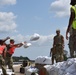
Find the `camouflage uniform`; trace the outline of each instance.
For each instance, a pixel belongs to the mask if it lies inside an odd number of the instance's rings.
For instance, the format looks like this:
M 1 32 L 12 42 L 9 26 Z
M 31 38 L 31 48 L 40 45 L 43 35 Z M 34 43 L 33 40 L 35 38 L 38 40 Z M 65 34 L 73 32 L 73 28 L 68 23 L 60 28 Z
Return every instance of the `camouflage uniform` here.
M 6 64 L 7 64 L 9 69 L 13 69 L 12 70 L 14 73 L 13 62 L 12 55 L 11 55 L 8 53 L 6 53 Z
M 5 57 L 5 45 L 2 52 L 1 50 L 0 53 L 0 65 L 2 69 L 3 75 L 7 75 L 6 70 Z M 1 47 L 4 45 L 0 46 Z
M 64 55 L 63 50 L 63 48 L 61 44 L 58 45 L 57 44 L 55 48 L 57 52 L 56 53 L 56 62 L 60 62 L 64 60 L 64 56 L 62 55 Z
M 6 68 L 5 61 L 2 55 L 0 53 L 0 63 L 3 73 L 3 75 L 7 75 L 6 72 Z
M 63 38 L 65 38 L 61 35 L 57 36 L 57 34 L 54 38 L 55 43 L 54 44 L 56 52 L 55 56 L 56 58 L 55 57 L 56 61 L 56 62 L 60 62 L 64 60 L 63 54 L 64 56 L 63 47 L 64 43 L 63 45 Z
M 70 55 L 72 57 L 74 57 L 74 52 L 76 52 L 76 30 L 72 29 L 72 33 L 69 38 L 69 43 Z
M 5 58 L 6 54 L 6 46 L 5 41 L 9 39 L 9 37 L 8 37 L 4 39 L 0 39 L 0 65 L 2 69 L 3 74 L 1 75 L 7 75 L 6 70 Z
M 6 64 L 10 70 L 11 68 L 13 73 L 14 72 L 13 63 L 13 61 L 12 54 L 11 54 L 8 52 L 11 47 L 10 48 L 10 44 L 7 44 L 6 47 L 7 47 L 6 56 Z

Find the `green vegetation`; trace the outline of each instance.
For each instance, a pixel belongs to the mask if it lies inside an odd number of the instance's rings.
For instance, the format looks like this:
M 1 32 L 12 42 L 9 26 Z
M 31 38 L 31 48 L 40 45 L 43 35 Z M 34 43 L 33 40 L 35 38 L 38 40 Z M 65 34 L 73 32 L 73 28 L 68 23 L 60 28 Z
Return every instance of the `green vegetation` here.
M 21 57 L 15 56 L 13 56 L 13 61 L 16 62 L 20 62 L 24 60 L 26 60 L 30 61 L 31 60 L 27 57 L 19 56 Z

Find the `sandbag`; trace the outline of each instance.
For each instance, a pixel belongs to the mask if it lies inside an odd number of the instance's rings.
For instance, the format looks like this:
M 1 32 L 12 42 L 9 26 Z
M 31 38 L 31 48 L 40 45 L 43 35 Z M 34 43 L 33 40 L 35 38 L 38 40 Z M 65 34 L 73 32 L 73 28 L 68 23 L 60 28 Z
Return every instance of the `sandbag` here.
M 31 65 L 30 68 L 29 66 L 25 72 L 25 75 L 31 75 L 33 73 L 37 73 L 38 71 L 38 69 L 36 68 L 31 68 Z
M 43 56 L 38 56 L 35 60 L 35 65 L 36 63 L 41 64 L 48 64 L 46 65 L 51 64 L 52 64 L 51 59 L 51 57 Z

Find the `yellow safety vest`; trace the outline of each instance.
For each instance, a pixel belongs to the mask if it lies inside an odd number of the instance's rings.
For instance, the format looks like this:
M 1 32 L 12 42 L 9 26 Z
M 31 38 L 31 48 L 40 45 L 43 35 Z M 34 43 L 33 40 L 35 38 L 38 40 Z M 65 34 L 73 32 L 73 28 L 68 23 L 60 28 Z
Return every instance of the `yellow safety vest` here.
M 73 20 L 72 27 L 74 29 L 76 29 L 76 5 L 70 7 L 74 10 L 75 14 L 75 19 Z

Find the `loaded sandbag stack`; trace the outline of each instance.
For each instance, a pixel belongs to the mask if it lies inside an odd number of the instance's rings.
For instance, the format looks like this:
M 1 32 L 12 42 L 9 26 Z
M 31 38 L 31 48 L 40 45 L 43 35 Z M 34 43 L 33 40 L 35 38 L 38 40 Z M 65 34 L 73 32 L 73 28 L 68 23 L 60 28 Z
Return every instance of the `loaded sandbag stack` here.
M 48 75 L 48 73 L 44 67 L 46 65 L 51 65 L 51 57 L 43 56 L 38 56 L 35 61 L 35 67 L 38 68 L 39 72 L 39 75 Z
M 44 66 L 49 74 L 50 75 L 76 75 L 76 58 L 71 58 L 73 59 L 68 59 L 67 61 L 59 62 L 53 65 L 46 65 Z
M 38 69 L 30 66 L 28 67 L 29 66 L 25 67 L 25 75 L 39 75 L 37 74 L 38 70 Z

